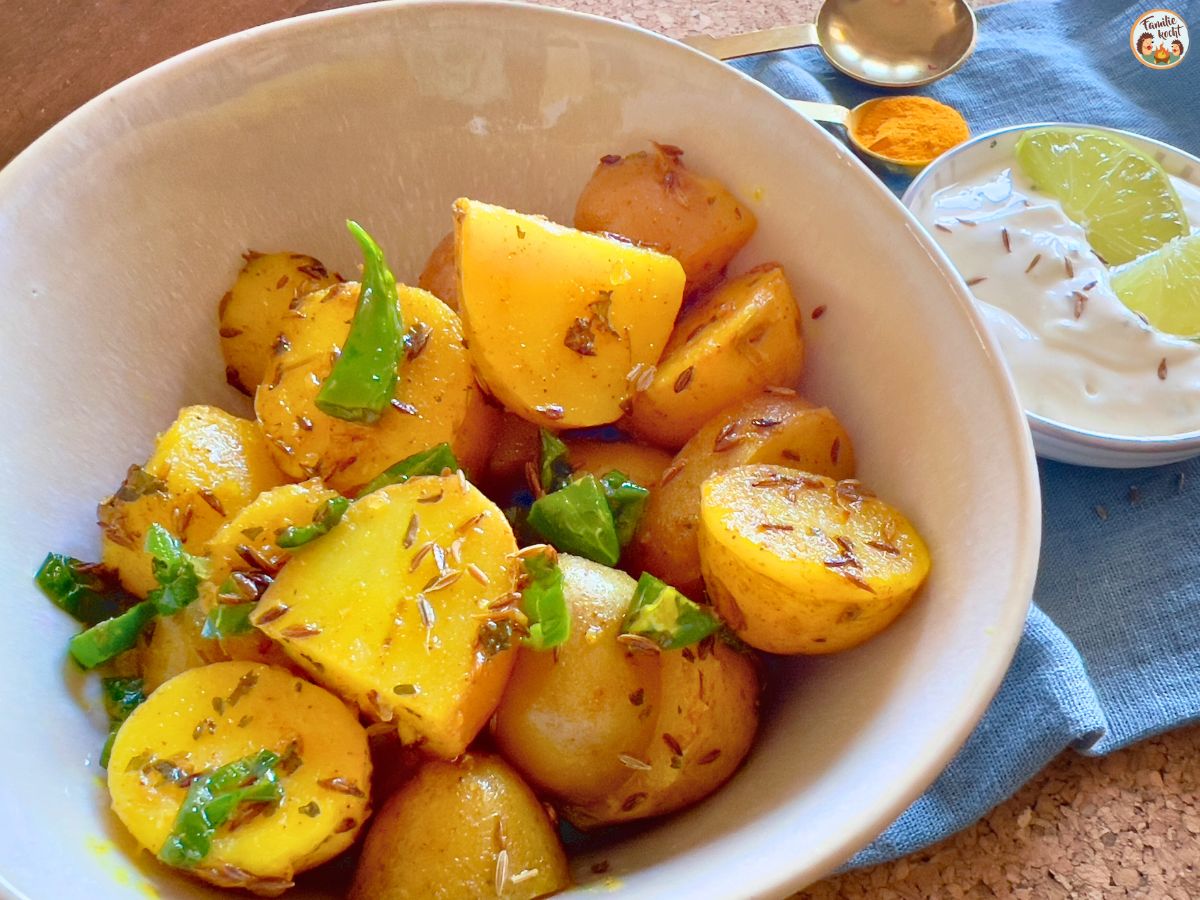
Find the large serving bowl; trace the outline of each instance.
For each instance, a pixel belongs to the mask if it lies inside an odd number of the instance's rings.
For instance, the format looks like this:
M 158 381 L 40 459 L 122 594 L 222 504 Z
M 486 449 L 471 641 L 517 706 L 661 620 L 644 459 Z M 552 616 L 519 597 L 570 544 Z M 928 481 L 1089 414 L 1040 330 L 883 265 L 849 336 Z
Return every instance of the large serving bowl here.
M 693 166 L 720 174 L 757 212 L 759 232 L 737 264 L 781 260 L 805 308 L 810 358 L 804 393 L 834 408 L 855 437 L 862 478 L 915 519 L 934 555 L 933 575 L 914 607 L 880 638 L 841 656 L 781 662 L 765 705 L 761 738 L 742 772 L 700 807 L 586 852 L 576 860 L 578 882 L 597 881 L 590 864 L 607 859 L 608 878 L 630 897 L 776 896 L 825 874 L 885 828 L 949 761 L 989 702 L 1012 656 L 1032 590 L 1039 535 L 1038 489 L 1029 438 L 1011 386 L 959 280 L 900 204 L 844 149 L 763 87 L 685 47 L 618 23 L 545 9 L 501 4 L 414 3 L 360 7 L 268 26 L 188 52 L 118 86 L 57 126 L 0 174 L 0 273 L 5 291 L 0 403 L 3 521 L 0 527 L 0 668 L 5 726 L 0 748 L 0 880 L 14 896 L 37 900 L 134 898 L 149 880 L 165 898 L 211 896 L 207 889 L 121 852 L 130 844 L 110 814 L 96 759 L 103 737 L 102 712 L 81 704 L 85 682 L 64 659 L 74 625 L 35 592 L 30 575 L 49 548 L 93 559 L 99 550 L 94 508 L 185 403 L 207 402 L 248 413 L 247 403 L 224 384 L 215 309 L 246 248 L 305 250 L 350 273 L 357 259 L 342 222 L 353 215 L 382 239 L 400 279 L 411 279 L 448 224 L 450 201 L 464 194 L 569 221 L 576 195 L 599 156 L 657 139 L 683 146 Z

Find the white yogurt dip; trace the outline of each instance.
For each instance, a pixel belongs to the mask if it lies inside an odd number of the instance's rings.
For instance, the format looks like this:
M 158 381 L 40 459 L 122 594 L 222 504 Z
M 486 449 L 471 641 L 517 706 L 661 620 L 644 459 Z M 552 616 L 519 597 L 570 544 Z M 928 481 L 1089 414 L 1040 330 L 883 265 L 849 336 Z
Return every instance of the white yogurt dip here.
M 913 210 L 966 280 L 1002 350 L 1026 411 L 1080 429 L 1118 436 L 1166 436 L 1200 430 L 1200 344 L 1156 332 L 1119 300 L 1110 287 L 1108 268 L 1091 252 L 1083 228 L 1068 219 L 1057 200 L 1038 194 L 1014 165 L 999 170 L 993 162 L 974 176 L 921 198 Z M 1200 222 L 1200 187 L 1172 178 L 1194 230 Z

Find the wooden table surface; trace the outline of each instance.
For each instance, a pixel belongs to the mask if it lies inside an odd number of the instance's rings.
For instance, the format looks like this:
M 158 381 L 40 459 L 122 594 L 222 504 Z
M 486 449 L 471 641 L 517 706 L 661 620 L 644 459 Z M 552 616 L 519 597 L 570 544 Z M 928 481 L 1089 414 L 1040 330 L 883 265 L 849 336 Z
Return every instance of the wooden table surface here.
M 1098 761 L 1066 752 L 1015 796 L 976 825 L 938 845 L 890 864 L 827 879 L 800 895 L 818 900 L 841 897 L 882 899 L 943 897 L 1092 898 L 1151 897 L 1200 898 L 1200 753 L 1200 726 L 1156 738 Z M 339 0 L 0 0 L 0 166 L 70 111 L 118 81 L 172 55 L 209 40 L 268 21 L 353 3 Z M 810 19 L 816 0 L 555 0 L 554 5 L 615 17 L 675 36 L 697 31 L 721 34 Z

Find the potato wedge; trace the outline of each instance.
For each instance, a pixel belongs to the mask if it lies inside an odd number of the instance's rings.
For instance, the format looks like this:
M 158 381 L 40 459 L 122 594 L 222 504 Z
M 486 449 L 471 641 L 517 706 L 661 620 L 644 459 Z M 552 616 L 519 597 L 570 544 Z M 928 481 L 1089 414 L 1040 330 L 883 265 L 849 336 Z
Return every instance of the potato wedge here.
M 718 180 L 695 174 L 683 164 L 681 151 L 673 146 L 655 144 L 652 150 L 622 156 L 604 156 L 578 199 L 574 221 L 575 227 L 585 231 L 615 234 L 673 256 L 681 263 L 686 274 L 688 295 L 715 284 L 730 261 L 753 235 L 757 225 L 753 213 Z
M 340 495 L 315 478 L 299 484 L 285 485 L 264 492 L 217 531 L 207 544 L 211 576 L 201 587 L 200 604 L 206 615 L 220 602 L 219 589 L 234 572 L 249 576 L 237 585 L 236 594 L 251 594 L 244 599 L 253 600 L 253 591 L 262 592 L 273 576 L 291 557 L 291 551 L 278 546 L 279 533 L 290 526 L 304 526 L 310 524 L 326 502 Z M 220 638 L 217 642 L 222 652 L 230 658 L 257 661 L 288 668 L 293 665 L 276 643 L 255 628 L 249 633 Z
M 855 647 L 885 628 L 908 606 L 930 570 L 930 556 L 924 543 L 907 518 L 854 481 L 839 481 L 768 464 L 739 467 L 711 476 L 702 486 L 700 529 L 701 566 L 710 599 L 731 628 L 749 645 L 772 653 L 828 653 Z
M 676 456 L 662 478 L 652 488 L 638 528 L 624 558 L 625 568 L 636 574 L 647 570 L 697 600 L 703 591 L 698 538 L 701 484 L 711 475 L 722 470 L 755 463 L 776 464 L 842 479 L 854 477 L 855 459 L 851 437 L 829 409 L 815 406 L 791 393 L 766 392 L 721 413 L 704 425 Z
M 618 470 L 642 486 L 650 488 L 657 483 L 662 473 L 671 462 L 671 456 L 663 450 L 626 441 L 612 441 L 571 439 L 567 441 L 570 462 L 575 473 L 590 473 L 599 478 L 613 470 Z
M 221 298 L 218 310 L 222 353 L 225 359 L 227 382 L 250 397 L 262 380 L 271 360 L 273 343 L 280 331 L 280 325 L 292 301 L 307 293 L 338 283 L 338 276 L 330 275 L 319 260 L 303 254 L 284 252 L 264 254 L 251 251 L 244 254 L 245 262 L 231 290 Z
M 418 286 L 437 297 L 457 312 L 458 308 L 458 278 L 454 253 L 455 240 L 453 230 L 444 236 L 431 253 L 418 278 Z
M 236 417 L 212 406 L 183 407 L 174 423 L 158 437 L 154 451 L 144 467 L 133 467 L 118 491 L 99 506 L 98 517 L 103 534 L 103 563 L 116 570 L 126 589 L 141 597 L 157 586 L 143 542 L 151 524 L 158 523 L 180 539 L 190 553 L 202 555 L 207 541 L 221 524 L 252 501 L 259 493 L 288 480 L 276 465 L 258 423 Z
M 240 887 L 273 897 L 290 886 L 294 875 L 333 857 L 351 845 L 369 812 L 370 762 L 365 731 L 343 703 L 327 691 L 277 668 L 245 662 L 223 662 L 186 671 L 161 686 L 120 726 L 106 774 L 114 812 L 142 847 L 157 855 L 171 833 L 187 791 L 188 777 L 270 750 L 281 759 L 276 767 L 284 796 L 271 815 L 247 816 L 235 829 L 225 825 L 216 830 L 209 853 L 188 873 L 223 887 Z
M 546 811 L 512 768 L 495 755 L 472 753 L 454 762 L 430 761 L 385 804 L 372 823 L 349 895 L 350 900 L 402 900 L 406 898 L 501 898 L 527 900 L 558 892 L 571 884 L 565 854 Z
M 621 757 L 639 757 L 651 741 L 659 708 L 659 661 L 656 654 L 633 654 L 617 639 L 636 584 L 628 575 L 582 558 L 561 554 L 557 557 L 564 577 L 564 591 L 572 617 L 570 638 L 552 653 L 520 648 L 514 672 L 495 715 L 493 732 L 498 748 L 534 786 L 574 804 L 599 802 L 628 779 L 630 770 Z
M 476 385 L 458 316 L 436 297 L 417 288 L 398 286 L 402 319 L 413 341 L 402 364 L 394 402 L 375 424 L 363 424 L 329 416 L 316 407 L 316 396 L 332 368 L 333 356 L 345 340 L 357 304 L 359 284 L 347 282 L 302 298 L 295 307 L 298 315 L 285 319 L 278 345 L 280 349 L 255 397 L 255 409 L 281 468 L 297 480 L 318 475 L 334 490 L 352 493 L 395 462 L 440 443 L 450 443 L 462 467 L 472 472 L 484 462 L 493 438 L 494 412 Z
M 474 362 L 488 389 L 508 410 L 532 422 L 557 429 L 610 423 L 622 415 L 622 402 L 628 392 L 627 377 L 634 366 L 652 367 L 664 348 L 682 299 L 684 275 L 677 261 L 662 254 L 557 225 L 545 219 L 462 198 L 455 203 L 456 262 L 459 278 L 459 303 Z
M 587 829 L 665 814 L 690 806 L 717 790 L 735 773 L 749 751 L 757 730 L 760 681 L 754 658 L 729 646 L 712 636 L 694 647 L 660 653 L 660 704 L 653 738 L 635 761 L 644 764 L 630 770 L 626 782 L 591 803 L 565 805 L 561 814 L 577 827 Z
M 800 312 L 781 267 L 771 263 L 752 270 L 718 288 L 687 311 L 677 325 L 648 386 L 634 394 L 629 426 L 635 433 L 670 450 L 680 447 L 710 418 L 724 408 L 754 396 L 768 386 L 794 386 L 800 379 L 805 355 Z
M 406 742 L 420 741 L 428 752 L 451 759 L 463 752 L 496 707 L 514 661 L 514 651 L 487 639 L 483 626 L 492 615 L 487 605 L 513 589 L 515 539 L 501 511 L 463 478 L 451 476 L 421 476 L 376 491 L 357 501 L 328 534 L 296 550 L 259 602 L 251 620 L 317 680 L 358 705 L 371 719 L 395 723 Z

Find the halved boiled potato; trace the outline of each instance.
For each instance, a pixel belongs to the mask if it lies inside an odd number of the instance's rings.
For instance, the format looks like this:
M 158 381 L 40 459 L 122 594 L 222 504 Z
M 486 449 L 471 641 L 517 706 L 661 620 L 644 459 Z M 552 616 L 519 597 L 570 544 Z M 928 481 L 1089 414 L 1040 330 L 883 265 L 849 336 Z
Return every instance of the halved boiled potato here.
M 781 267 L 773 263 L 756 268 L 721 286 L 686 312 L 680 319 L 648 385 L 634 393 L 630 425 L 636 433 L 670 450 L 680 447 L 713 415 L 734 403 L 748 399 L 769 386 L 795 386 L 803 370 L 804 348 L 800 311 Z
M 569 453 L 569 460 L 574 472 L 579 474 L 590 473 L 599 478 L 611 471 L 618 470 L 643 487 L 652 488 L 658 481 L 662 473 L 671 462 L 671 456 L 666 452 L 657 448 L 625 441 L 611 441 L 580 439 L 571 439 L 566 441 Z
M 235 661 L 191 669 L 163 684 L 124 721 L 113 744 L 107 778 L 114 812 L 142 846 L 157 855 L 171 834 L 191 777 L 269 750 L 280 758 L 275 768 L 282 790 L 282 800 L 270 809 L 238 810 L 245 818 L 232 828 L 230 822 L 216 829 L 209 853 L 187 872 L 223 887 L 240 887 L 273 897 L 291 886 L 293 875 L 333 857 L 351 845 L 368 814 L 371 768 L 366 733 L 344 703 L 325 690 L 275 667 Z
M 769 464 L 738 467 L 713 476 L 703 483 L 700 524 L 701 567 L 710 598 L 729 626 L 749 645 L 768 652 L 823 654 L 854 647 L 884 629 L 906 608 L 929 573 L 930 558 L 924 542 L 906 517 L 854 481 L 838 481 Z
M 587 231 L 616 234 L 666 253 L 679 260 L 686 273 L 688 294 L 705 289 L 720 278 L 725 267 L 753 235 L 757 224 L 753 213 L 718 180 L 695 173 L 682 162 L 683 151 L 671 145 L 655 144 L 652 149 L 624 156 L 610 155 L 603 158 L 579 197 L 574 218 L 575 227 Z
M 409 350 L 400 363 L 395 398 L 376 423 L 364 424 L 329 416 L 317 407 L 316 398 L 347 335 L 358 302 L 359 284 L 347 282 L 307 296 L 296 304 L 295 314 L 285 319 L 276 346 L 278 351 L 255 395 L 255 409 L 281 468 L 297 479 L 321 476 L 330 487 L 347 493 L 360 487 L 398 461 L 443 442 L 450 444 L 463 467 L 472 472 L 487 456 L 496 415 L 476 385 L 460 323 L 455 313 L 433 295 L 416 288 L 397 286 L 403 322 L 411 338 Z
M 405 741 L 421 741 L 427 751 L 450 759 L 462 753 L 495 708 L 514 661 L 509 632 L 497 632 L 489 623 L 503 615 L 488 606 L 513 590 L 516 543 L 502 511 L 458 474 L 420 477 L 375 491 L 354 503 L 331 532 L 298 549 L 259 602 L 251 620 L 318 681 L 328 685 L 378 721 L 395 722 Z
M 225 359 L 227 382 L 250 396 L 262 380 L 271 360 L 272 345 L 280 331 L 280 325 L 293 301 L 304 294 L 338 283 L 338 276 L 330 275 L 319 260 L 304 254 L 285 252 L 262 254 L 252 251 L 245 254 L 245 263 L 232 288 L 220 301 L 219 310 L 221 348 Z
M 545 219 L 462 198 L 454 206 L 460 309 L 476 367 L 489 390 L 511 411 L 533 422 L 557 429 L 610 423 L 620 417 L 630 371 L 655 365 L 663 350 L 682 299 L 685 274 L 677 261 L 660 253 L 557 225 Z
M 382 900 L 484 898 L 531 900 L 564 890 L 570 882 L 565 853 L 549 816 L 531 791 L 509 765 L 497 756 L 473 753 L 453 762 L 431 760 L 401 787 L 373 819 L 349 896 L 350 900 Z
M 776 464 L 841 479 L 854 477 L 855 457 L 850 435 L 828 408 L 816 407 L 794 394 L 769 391 L 714 416 L 684 445 L 659 481 L 648 486 L 652 489 L 633 539 L 626 549 L 625 566 L 632 572 L 648 571 L 695 599 L 702 593 L 698 532 L 702 483 L 715 472 L 755 463 Z
M 458 280 L 455 262 L 455 240 L 453 230 L 444 236 L 431 253 L 418 278 L 418 286 L 437 297 L 454 310 L 458 311 Z
M 181 540 L 189 553 L 203 554 L 206 543 L 223 522 L 250 503 L 258 494 L 287 480 L 275 463 L 257 422 L 242 419 L 211 406 L 193 406 L 182 408 L 174 424 L 159 436 L 153 453 L 144 466 L 132 468 L 123 485 L 99 507 L 98 516 L 103 533 L 103 562 L 116 571 L 126 589 L 141 597 L 157 586 L 143 542 L 151 524 L 158 523 Z

